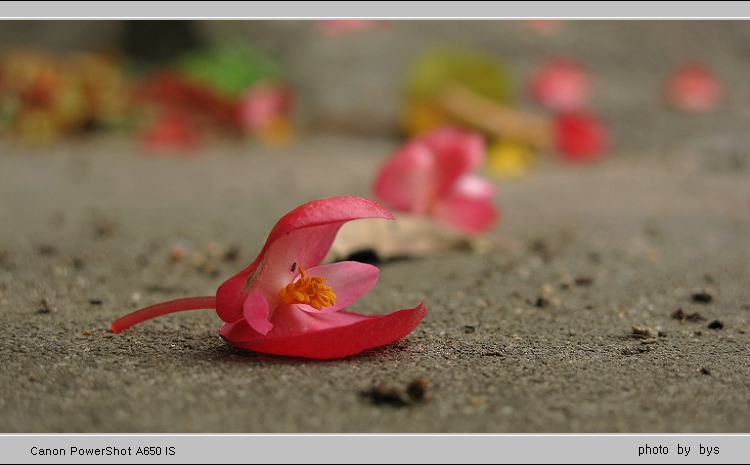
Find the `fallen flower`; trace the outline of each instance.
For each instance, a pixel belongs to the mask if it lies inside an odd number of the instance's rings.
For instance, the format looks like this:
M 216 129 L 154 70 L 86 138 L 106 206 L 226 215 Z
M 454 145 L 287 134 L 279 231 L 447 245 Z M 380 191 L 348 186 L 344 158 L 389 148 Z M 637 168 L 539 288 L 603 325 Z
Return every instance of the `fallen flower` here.
M 160 154 L 174 150 L 193 150 L 198 148 L 201 144 L 201 140 L 198 129 L 191 121 L 188 114 L 177 110 L 163 113 L 155 124 L 142 133 L 141 139 L 147 151 L 152 154 Z
M 485 142 L 479 134 L 471 133 L 449 126 L 443 126 L 406 143 L 387 159 L 377 176 L 373 188 L 374 193 L 393 209 L 431 218 L 452 226 L 468 234 L 477 234 L 492 228 L 499 214 L 493 204 L 495 185 L 481 177 L 467 173 L 483 165 L 485 154 Z
M 244 131 L 256 135 L 262 140 L 270 145 L 281 145 L 290 139 L 291 125 L 292 89 L 282 82 L 261 82 L 250 87 L 242 96 L 239 101 L 237 111 L 240 125 Z
M 225 323 L 219 330 L 220 336 L 231 346 L 268 354 L 323 359 L 340 358 L 356 354 L 367 349 L 384 345 L 404 337 L 416 327 L 425 315 L 426 309 L 422 303 L 413 308 L 400 310 L 389 314 L 369 316 L 342 310 L 369 290 L 377 282 L 378 268 L 358 262 L 342 262 L 318 266 L 327 253 L 340 227 L 348 221 L 365 218 L 393 219 L 392 215 L 378 203 L 358 197 L 336 197 L 306 203 L 282 217 L 272 230 L 261 252 L 252 264 L 222 284 L 214 296 L 185 298 L 153 305 L 120 318 L 110 325 L 113 332 L 117 333 L 140 322 L 165 314 L 193 309 L 216 309 L 218 315 Z
M 556 145 L 562 156 L 566 161 L 575 162 L 588 162 L 597 160 L 605 154 L 608 148 L 608 134 L 607 129 L 597 116 L 588 112 L 576 112 L 574 113 L 558 115 L 555 122 Z
M 723 90 L 721 82 L 712 69 L 700 63 L 695 62 L 685 64 L 673 70 L 667 79 L 664 90 L 664 97 L 669 105 L 678 110 L 691 113 L 699 113 L 712 111 L 720 105 L 723 95 Z
M 556 33 L 560 30 L 564 20 L 522 20 L 521 23 L 525 28 L 533 32 L 543 36 L 547 36 L 552 35 Z
M 317 22 L 318 28 L 323 35 L 330 37 L 337 37 L 346 35 L 358 31 L 370 29 L 381 28 L 385 26 L 388 22 L 381 20 L 318 20 Z
M 591 81 L 587 70 L 575 59 L 560 57 L 546 63 L 536 71 L 530 79 L 528 85 L 529 93 L 533 100 L 548 109 L 553 111 L 568 112 L 580 110 L 586 105 L 591 93 Z

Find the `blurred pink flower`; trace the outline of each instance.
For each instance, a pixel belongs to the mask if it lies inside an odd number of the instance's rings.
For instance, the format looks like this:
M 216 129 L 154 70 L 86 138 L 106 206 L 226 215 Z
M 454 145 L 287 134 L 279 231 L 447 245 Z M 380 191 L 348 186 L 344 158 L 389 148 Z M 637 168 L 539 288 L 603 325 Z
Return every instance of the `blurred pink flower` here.
M 184 111 L 177 109 L 164 111 L 160 116 L 153 126 L 147 128 L 141 135 L 141 140 L 147 152 L 153 155 L 161 155 L 175 151 L 179 151 L 182 153 L 191 152 L 200 147 L 202 141 L 199 128 L 191 120 L 189 114 Z
M 433 218 L 470 234 L 477 234 L 485 231 L 493 226 L 499 215 L 493 203 L 496 188 L 492 182 L 468 173 L 483 164 L 486 150 L 482 135 L 467 132 L 451 126 L 444 126 L 407 142 L 388 158 L 377 175 L 373 188 L 374 194 L 395 210 Z
M 605 154 L 608 148 L 608 135 L 607 128 L 595 114 L 588 112 L 577 112 L 573 113 L 557 115 L 555 122 L 555 130 L 556 144 L 564 160 L 575 162 L 584 162 L 597 160 Z
M 118 332 L 140 322 L 164 314 L 193 309 L 215 308 L 219 316 L 225 323 L 218 332 L 229 345 L 268 354 L 324 359 L 347 357 L 367 349 L 384 345 L 406 336 L 419 324 L 427 311 L 423 304 L 384 315 L 369 316 L 341 310 L 366 293 L 377 282 L 378 268 L 358 262 L 343 262 L 318 266 L 327 253 L 340 227 L 348 221 L 364 218 L 394 219 L 387 210 L 373 201 L 356 197 L 337 197 L 310 202 L 295 209 L 280 219 L 271 232 L 261 252 L 251 265 L 221 285 L 214 296 L 186 298 L 154 305 L 122 317 L 111 324 L 112 331 Z
M 271 127 L 281 119 L 289 119 L 292 103 L 292 92 L 288 86 L 279 82 L 262 82 L 249 88 L 240 99 L 238 106 L 238 117 L 243 128 L 255 134 Z
M 563 20 L 523 20 L 522 24 L 525 28 L 534 32 L 540 35 L 551 35 L 559 31 L 563 23 Z
M 530 95 L 534 101 L 548 109 L 560 112 L 568 112 L 582 109 L 588 101 L 591 91 L 591 82 L 588 71 L 577 61 L 573 59 L 560 57 L 547 62 L 535 72 L 529 81 L 528 86 Z
M 325 35 L 329 37 L 339 37 L 356 31 L 379 28 L 383 27 L 386 21 L 380 20 L 318 20 L 317 22 L 319 30 Z
M 664 92 L 667 103 L 676 109 L 687 112 L 696 113 L 712 111 L 720 105 L 723 95 L 723 88 L 719 79 L 711 68 L 701 63 L 691 62 L 674 69 L 667 78 Z

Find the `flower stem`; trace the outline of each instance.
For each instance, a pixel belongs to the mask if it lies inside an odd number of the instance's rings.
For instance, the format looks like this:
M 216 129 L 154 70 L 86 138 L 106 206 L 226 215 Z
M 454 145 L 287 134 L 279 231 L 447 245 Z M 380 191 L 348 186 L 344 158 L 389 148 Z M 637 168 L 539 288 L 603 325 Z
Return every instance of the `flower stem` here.
M 152 305 L 124 316 L 111 323 L 110 327 L 115 334 L 141 322 L 163 315 L 182 311 L 204 309 L 216 309 L 216 300 L 214 296 L 201 296 L 199 297 L 192 297 L 173 300 Z

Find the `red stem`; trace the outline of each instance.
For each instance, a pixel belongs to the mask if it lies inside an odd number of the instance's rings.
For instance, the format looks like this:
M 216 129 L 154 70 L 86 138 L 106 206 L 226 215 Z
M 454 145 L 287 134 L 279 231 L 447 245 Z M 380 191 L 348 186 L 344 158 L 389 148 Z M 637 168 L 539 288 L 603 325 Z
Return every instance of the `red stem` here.
M 201 296 L 199 297 L 192 297 L 173 300 L 152 305 L 124 316 L 111 323 L 110 327 L 115 334 L 141 322 L 163 315 L 182 311 L 204 309 L 216 309 L 216 300 L 214 296 Z

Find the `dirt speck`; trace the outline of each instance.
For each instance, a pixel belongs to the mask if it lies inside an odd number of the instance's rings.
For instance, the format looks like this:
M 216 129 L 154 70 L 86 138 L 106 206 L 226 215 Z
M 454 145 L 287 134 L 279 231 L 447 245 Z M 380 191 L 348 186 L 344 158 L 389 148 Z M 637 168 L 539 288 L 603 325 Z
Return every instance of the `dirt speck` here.
M 233 262 L 237 260 L 241 255 L 241 251 L 239 245 L 230 245 L 224 252 L 223 256 L 223 260 L 229 262 Z
M 694 293 L 691 295 L 691 299 L 693 302 L 706 304 L 712 302 L 713 298 L 712 294 L 707 291 L 704 291 L 706 290 Z
M 91 221 L 91 227 L 94 238 L 101 239 L 107 238 L 113 236 L 118 226 L 117 222 L 110 218 L 98 215 L 95 215 Z
M 410 398 L 415 401 L 421 401 L 426 400 L 429 387 L 429 382 L 424 378 L 418 378 L 413 380 L 408 384 L 407 389 L 407 393 Z
M 13 268 L 14 263 L 10 252 L 4 249 L 0 249 L 0 268 L 8 270 Z
M 52 256 L 57 254 L 58 253 L 58 249 L 55 245 L 49 244 L 42 244 L 37 247 L 37 250 L 40 256 Z
M 412 405 L 419 402 L 422 402 L 428 399 L 429 382 L 424 378 L 417 378 L 408 383 L 405 389 L 394 387 L 387 382 L 382 382 L 378 385 L 362 392 L 362 396 L 368 399 L 375 405 L 388 405 L 396 407 L 403 407 Z
M 697 322 L 706 320 L 699 312 L 689 313 L 685 312 L 682 308 L 677 308 L 679 309 L 671 314 L 671 318 L 676 319 L 683 321 Z
M 82 252 L 72 257 L 72 263 L 74 267 L 74 268 L 78 270 L 83 269 L 86 264 L 87 260 L 87 257 L 85 253 Z
M 390 386 L 385 381 L 377 386 L 371 388 L 362 392 L 362 396 L 368 399 L 376 405 L 388 405 L 396 407 L 401 407 L 406 406 L 410 403 L 404 397 L 403 392 Z

